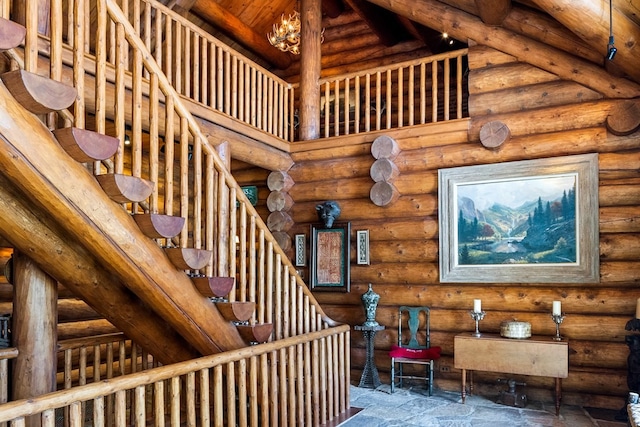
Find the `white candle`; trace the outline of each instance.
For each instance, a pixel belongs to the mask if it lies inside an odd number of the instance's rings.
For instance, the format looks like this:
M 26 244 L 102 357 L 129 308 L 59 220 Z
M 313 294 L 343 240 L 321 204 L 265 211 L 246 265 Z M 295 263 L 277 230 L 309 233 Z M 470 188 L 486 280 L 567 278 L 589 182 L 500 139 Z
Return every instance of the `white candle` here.
M 474 299 L 473 311 L 476 313 L 480 313 L 481 311 L 481 300 L 479 299 Z
M 553 301 L 553 305 L 552 312 L 553 315 L 561 315 L 561 302 L 559 301 Z
M 637 299 L 636 314 L 636 319 L 640 319 L 640 298 Z

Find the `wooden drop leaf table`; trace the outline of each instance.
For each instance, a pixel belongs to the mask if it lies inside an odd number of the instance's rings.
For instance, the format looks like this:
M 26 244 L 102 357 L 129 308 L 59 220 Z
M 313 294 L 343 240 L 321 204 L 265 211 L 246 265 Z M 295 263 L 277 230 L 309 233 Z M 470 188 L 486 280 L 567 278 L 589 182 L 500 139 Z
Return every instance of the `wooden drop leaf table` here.
M 482 334 L 478 336 L 468 333 L 454 336 L 454 368 L 461 369 L 462 377 L 461 391 L 463 404 L 466 397 L 466 371 L 470 370 L 470 393 L 473 393 L 473 378 L 472 371 L 483 371 L 547 377 L 555 378 L 555 393 L 556 415 L 559 414 L 561 395 L 561 381 L 568 376 L 568 340 L 556 340 L 552 337 L 540 336 L 535 336 L 525 339 L 504 338 L 497 334 Z

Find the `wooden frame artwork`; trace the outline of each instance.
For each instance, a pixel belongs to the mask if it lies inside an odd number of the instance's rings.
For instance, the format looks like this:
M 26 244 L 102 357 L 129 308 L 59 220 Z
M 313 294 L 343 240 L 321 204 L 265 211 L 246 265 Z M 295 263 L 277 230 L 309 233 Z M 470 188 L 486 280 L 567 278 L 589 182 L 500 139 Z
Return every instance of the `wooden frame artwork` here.
M 350 292 L 350 223 L 335 223 L 330 229 L 320 225 L 311 225 L 310 281 L 312 290 L 346 292 Z
M 486 165 L 439 169 L 440 282 L 567 283 L 595 283 L 599 281 L 598 154 L 580 155 Z
M 295 234 L 295 247 L 294 245 L 295 252 L 295 266 L 306 266 L 306 236 L 303 234 Z
M 357 255 L 356 259 L 358 265 L 370 265 L 369 250 L 369 230 L 357 230 L 356 233 L 356 239 Z

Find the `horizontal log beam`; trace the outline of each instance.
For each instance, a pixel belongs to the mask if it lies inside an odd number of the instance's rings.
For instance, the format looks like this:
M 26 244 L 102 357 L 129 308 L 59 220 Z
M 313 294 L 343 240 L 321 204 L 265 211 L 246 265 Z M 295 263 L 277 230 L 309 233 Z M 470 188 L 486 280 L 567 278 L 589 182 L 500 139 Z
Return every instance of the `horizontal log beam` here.
M 436 0 L 426 0 L 416 3 L 411 0 L 367 0 L 373 3 L 442 32 L 448 32 L 454 39 L 465 40 L 469 39 L 512 55 L 522 62 L 528 63 L 555 74 L 566 80 L 575 81 L 610 98 L 632 98 L 640 96 L 640 85 L 623 78 L 612 76 L 605 70 L 598 66 L 510 30 L 498 27 L 488 27 L 477 17 L 446 5 Z

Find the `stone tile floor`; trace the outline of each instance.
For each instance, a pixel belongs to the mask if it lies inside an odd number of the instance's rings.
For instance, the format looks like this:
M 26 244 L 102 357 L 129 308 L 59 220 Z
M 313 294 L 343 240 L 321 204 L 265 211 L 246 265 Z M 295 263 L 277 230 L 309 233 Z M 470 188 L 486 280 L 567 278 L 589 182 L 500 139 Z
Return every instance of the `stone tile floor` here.
M 526 408 L 516 408 L 499 404 L 480 396 L 468 396 L 463 405 L 459 393 L 436 390 L 430 398 L 423 389 L 400 389 L 391 395 L 389 385 L 383 384 L 375 390 L 351 386 L 351 408 L 363 408 L 356 415 L 341 423 L 339 427 L 412 427 L 416 426 L 431 427 L 503 427 L 626 427 L 627 423 L 594 419 L 585 408 L 565 405 L 561 406 L 560 415 L 555 416 L 555 406 L 529 401 Z

